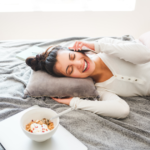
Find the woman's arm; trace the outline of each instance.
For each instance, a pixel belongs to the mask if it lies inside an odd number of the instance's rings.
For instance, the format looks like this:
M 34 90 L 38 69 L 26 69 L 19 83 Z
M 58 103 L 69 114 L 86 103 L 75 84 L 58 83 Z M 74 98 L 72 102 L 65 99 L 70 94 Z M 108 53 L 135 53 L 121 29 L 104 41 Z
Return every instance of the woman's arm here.
M 104 53 L 103 52 L 110 55 L 115 56 L 135 64 L 141 64 L 146 63 L 150 61 L 150 51 L 146 46 L 141 43 L 136 43 L 128 41 L 124 41 L 116 39 L 110 38 L 103 38 L 99 40 L 98 41 L 98 42 L 93 43 L 95 48 L 95 50 L 98 54 L 100 52 Z
M 80 109 L 92 112 L 98 114 L 102 116 L 106 116 L 118 119 L 122 118 L 126 118 L 128 116 L 129 112 L 130 109 L 128 104 L 122 99 L 118 96 L 116 94 L 112 93 L 102 90 L 98 93 L 100 93 L 101 101 L 97 101 L 83 100 L 78 97 L 74 97 L 73 100 L 72 98 L 69 105 L 75 109 Z

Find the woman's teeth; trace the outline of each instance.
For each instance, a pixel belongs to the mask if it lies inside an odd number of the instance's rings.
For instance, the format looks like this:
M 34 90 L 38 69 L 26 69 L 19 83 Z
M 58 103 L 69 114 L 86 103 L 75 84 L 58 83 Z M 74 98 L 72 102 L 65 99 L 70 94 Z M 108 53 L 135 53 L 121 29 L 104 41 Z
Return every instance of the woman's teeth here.
M 85 60 L 85 65 L 83 71 L 84 72 L 86 70 L 87 66 L 88 66 L 86 61 Z

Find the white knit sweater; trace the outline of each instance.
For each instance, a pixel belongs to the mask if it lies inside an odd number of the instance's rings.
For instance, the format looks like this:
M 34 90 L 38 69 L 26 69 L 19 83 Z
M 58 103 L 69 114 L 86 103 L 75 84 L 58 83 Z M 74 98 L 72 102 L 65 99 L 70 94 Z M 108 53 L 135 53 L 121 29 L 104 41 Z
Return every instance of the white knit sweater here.
M 103 38 L 94 43 L 95 51 L 99 54 L 97 54 L 103 61 L 111 71 L 114 74 L 111 78 L 103 82 L 97 83 L 95 85 L 100 96 L 100 100 L 93 101 L 80 99 L 79 97 L 74 97 L 70 102 L 70 106 L 75 109 L 80 109 L 89 111 L 98 114 L 102 116 L 107 116 L 118 119 L 127 117 L 129 113 L 129 105 L 121 98 L 119 96 L 127 97 L 132 96 L 146 96 L 150 95 L 150 50 L 144 45 L 137 40 L 135 42 L 123 41 L 117 39 L 109 38 Z

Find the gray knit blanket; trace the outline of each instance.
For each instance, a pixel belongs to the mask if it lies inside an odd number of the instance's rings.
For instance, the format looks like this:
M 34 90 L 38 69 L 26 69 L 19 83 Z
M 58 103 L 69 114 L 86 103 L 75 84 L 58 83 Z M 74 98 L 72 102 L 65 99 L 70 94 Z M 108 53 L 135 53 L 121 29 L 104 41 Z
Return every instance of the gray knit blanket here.
M 77 138 L 91 150 L 137 150 L 141 149 L 150 150 L 150 97 L 121 97 L 129 104 L 130 108 L 130 112 L 129 116 L 125 119 L 119 120 L 101 116 L 84 110 L 76 110 L 66 114 L 60 117 L 60 124 L 73 134 Z M 58 113 L 59 113 L 69 108 L 70 106 L 63 104 L 57 102 L 48 97 L 44 98 L 35 98 L 29 97 L 25 98 L 23 92 L 26 87 L 30 77 L 31 71 L 30 67 L 25 64 L 25 62 L 15 57 L 17 53 L 21 52 L 34 45 L 46 48 L 50 45 L 55 44 L 60 44 L 66 46 L 71 43 L 77 40 L 90 41 L 88 42 L 96 41 L 102 37 L 91 38 L 89 37 L 70 37 L 62 39 L 54 40 L 28 40 L 0 41 L 0 121 L 1 121 L 30 107 L 34 105 L 38 105 L 42 107 L 50 108 Z M 121 37 L 110 37 L 122 40 L 128 40 L 132 42 L 135 42 L 133 37 L 129 35 L 125 35 Z

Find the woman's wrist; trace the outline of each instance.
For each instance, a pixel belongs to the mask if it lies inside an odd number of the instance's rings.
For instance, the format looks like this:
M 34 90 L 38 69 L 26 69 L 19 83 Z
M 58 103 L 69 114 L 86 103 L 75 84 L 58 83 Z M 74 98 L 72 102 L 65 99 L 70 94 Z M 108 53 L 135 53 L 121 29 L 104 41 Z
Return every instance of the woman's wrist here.
M 84 43 L 85 46 L 94 51 L 95 51 L 95 48 L 93 43 Z

